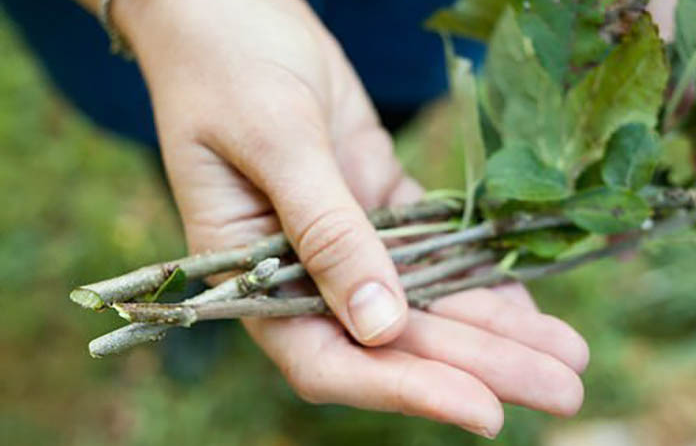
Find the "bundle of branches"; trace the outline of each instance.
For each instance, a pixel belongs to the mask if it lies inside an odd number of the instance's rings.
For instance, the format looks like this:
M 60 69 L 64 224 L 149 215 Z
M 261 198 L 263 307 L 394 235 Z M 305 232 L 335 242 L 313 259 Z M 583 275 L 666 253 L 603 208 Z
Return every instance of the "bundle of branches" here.
M 688 130 L 693 115 L 683 103 L 696 72 L 696 37 L 689 25 L 696 22 L 696 0 L 682 0 L 679 6 L 676 44 L 666 47 L 641 2 L 594 0 L 567 1 L 547 0 L 460 0 L 451 8 L 437 12 L 427 23 L 442 35 L 449 68 L 456 131 L 451 159 L 461 165 L 462 190 L 431 192 L 424 201 L 408 206 L 373 211 L 369 216 L 382 239 L 400 239 L 389 251 L 395 263 L 413 265 L 400 277 L 411 306 L 426 310 L 432 301 L 457 291 L 514 280 L 525 281 L 557 273 L 608 256 L 636 248 L 643 239 L 696 224 L 694 174 Z M 78 288 L 71 293 L 72 300 L 93 311 L 113 307 L 129 324 L 90 342 L 90 353 L 97 357 L 121 351 L 144 342 L 160 339 L 171 326 L 189 326 L 203 320 L 248 317 L 283 317 L 331 313 L 320 296 L 288 294 L 281 285 L 308 279 L 284 235 L 275 234 L 248 246 L 223 252 L 207 253 L 138 269 L 122 276 Z M 228 271 L 244 271 L 197 296 L 178 303 L 156 303 L 160 295 L 190 280 Z M 471 74 L 471 63 L 453 53 L 453 34 L 487 40 L 488 53 L 482 76 Z

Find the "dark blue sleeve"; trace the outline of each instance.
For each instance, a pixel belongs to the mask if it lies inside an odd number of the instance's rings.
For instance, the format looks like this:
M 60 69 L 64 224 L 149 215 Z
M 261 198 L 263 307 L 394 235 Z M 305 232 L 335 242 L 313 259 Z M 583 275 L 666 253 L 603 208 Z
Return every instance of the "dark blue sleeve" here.
M 96 20 L 71 0 L 0 0 L 0 4 L 15 22 L 56 86 L 80 109 L 100 125 L 154 147 L 158 144 L 148 92 L 136 65 L 109 54 L 107 37 Z M 447 87 L 441 45 L 438 37 L 423 30 L 422 23 L 436 8 L 448 4 L 451 0 L 309 0 L 327 26 L 341 43 L 379 109 L 395 112 L 408 112 L 443 93 Z M 458 51 L 477 61 L 482 58 L 484 49 L 481 45 L 467 41 L 459 41 Z
M 423 22 L 438 8 L 451 4 L 453 0 L 315 0 L 314 4 L 327 26 L 339 40 L 370 94 L 379 107 L 394 110 L 415 108 L 440 95 L 446 90 L 446 75 L 442 44 L 439 37 L 423 28 Z M 485 47 L 479 43 L 466 40 L 456 40 L 457 52 L 470 58 L 477 64 L 483 59 Z

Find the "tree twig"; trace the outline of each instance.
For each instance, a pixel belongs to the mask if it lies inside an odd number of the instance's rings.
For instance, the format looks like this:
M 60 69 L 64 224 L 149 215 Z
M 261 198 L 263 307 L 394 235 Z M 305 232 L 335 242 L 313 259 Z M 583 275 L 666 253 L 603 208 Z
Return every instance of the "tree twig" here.
M 122 302 L 158 289 L 177 267 L 182 269 L 188 279 L 195 279 L 224 271 L 249 269 L 265 258 L 281 256 L 291 251 L 284 234 L 275 234 L 246 247 L 227 251 L 197 255 L 142 268 L 121 276 L 78 288 L 71 293 L 71 299 L 85 307 L 95 309 L 117 302 Z M 460 231 L 392 249 L 392 257 L 396 262 L 408 263 L 432 252 L 451 246 L 485 240 L 499 235 L 566 225 L 568 221 L 562 217 L 552 216 L 533 217 L 522 215 L 507 220 L 496 222 L 489 221 Z M 451 217 L 461 213 L 462 208 L 443 201 L 425 201 L 414 205 L 374 211 L 369 215 L 376 227 L 387 227 L 422 220 Z M 659 209 L 693 208 L 696 203 L 696 191 L 691 189 L 656 189 L 646 197 L 652 206 Z M 286 274 L 292 271 L 281 269 L 282 273 Z
M 696 212 L 682 212 L 641 232 L 635 233 L 628 238 L 604 248 L 565 260 L 534 266 L 521 267 L 508 272 L 494 268 L 485 274 L 413 289 L 407 292 L 408 304 L 415 308 L 426 309 L 434 300 L 456 292 L 479 287 L 491 286 L 515 279 L 524 282 L 564 272 L 596 260 L 612 256 L 635 249 L 643 239 L 657 237 L 696 223 Z M 199 305 L 184 306 L 173 304 L 164 309 L 162 304 L 150 304 L 154 316 L 158 312 L 165 314 L 175 323 L 191 324 L 198 321 L 214 319 L 231 319 L 243 317 L 282 317 L 328 313 L 328 308 L 321 297 L 281 298 L 272 298 L 262 297 L 222 301 Z M 161 338 L 165 330 L 162 325 L 143 323 L 134 323 L 93 340 L 89 346 L 92 356 L 97 357 L 120 352 L 135 345 Z M 128 315 L 128 308 L 143 308 L 141 304 L 121 304 L 121 310 Z M 428 277 L 435 281 L 443 278 L 436 275 Z
M 264 238 L 248 246 L 225 251 L 200 254 L 144 267 L 120 276 L 80 287 L 72 291 L 70 295 L 71 300 L 87 308 L 96 309 L 117 302 L 126 301 L 138 296 L 157 290 L 177 268 L 181 269 L 188 279 L 197 279 L 224 271 L 249 269 L 265 258 L 283 256 L 291 250 L 285 234 L 279 233 Z M 377 229 L 398 226 L 416 221 L 449 218 L 460 213 L 462 208 L 453 205 L 451 201 L 446 202 L 433 200 L 429 200 L 410 205 L 380 209 L 370 212 L 369 219 Z
M 240 295 L 232 284 L 226 287 L 230 294 L 223 294 L 224 289 L 213 289 L 178 304 L 169 305 L 165 304 L 117 304 L 116 307 L 127 320 L 148 320 L 148 323 L 135 322 L 106 334 L 92 341 L 89 346 L 91 356 L 98 357 L 118 353 L 141 343 L 155 341 L 161 339 L 167 331 L 175 325 L 186 325 L 194 322 L 195 316 L 186 307 L 202 307 L 217 302 L 245 301 L 236 307 L 244 311 L 259 312 L 267 311 L 276 312 L 281 311 L 282 304 L 279 309 L 275 302 L 285 302 L 279 298 L 253 298 L 239 299 Z M 484 250 L 453 257 L 415 271 L 400 276 L 401 284 L 407 289 L 426 285 L 465 271 L 473 267 L 487 263 L 495 259 L 495 253 L 491 250 Z M 302 301 L 295 301 L 290 311 L 307 311 Z M 276 280 L 283 270 L 282 268 L 271 277 Z M 317 302 L 305 303 L 310 309 L 316 306 Z M 265 309 L 264 305 L 270 305 L 270 310 Z

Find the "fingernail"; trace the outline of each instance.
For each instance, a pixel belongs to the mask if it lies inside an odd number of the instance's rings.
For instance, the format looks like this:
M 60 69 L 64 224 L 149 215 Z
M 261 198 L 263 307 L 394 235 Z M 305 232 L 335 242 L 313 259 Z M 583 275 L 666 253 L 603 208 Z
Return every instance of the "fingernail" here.
M 368 341 L 377 337 L 395 323 L 401 317 L 402 307 L 399 303 L 398 298 L 385 287 L 381 284 L 377 282 L 370 282 L 360 287 L 351 297 L 349 301 L 348 308 L 351 319 L 355 327 L 356 333 L 360 341 Z
M 461 425 L 462 428 L 473 433 L 484 437 L 490 440 L 494 440 L 497 436 L 498 435 L 494 434 L 486 428 L 482 427 L 474 427 L 465 425 Z

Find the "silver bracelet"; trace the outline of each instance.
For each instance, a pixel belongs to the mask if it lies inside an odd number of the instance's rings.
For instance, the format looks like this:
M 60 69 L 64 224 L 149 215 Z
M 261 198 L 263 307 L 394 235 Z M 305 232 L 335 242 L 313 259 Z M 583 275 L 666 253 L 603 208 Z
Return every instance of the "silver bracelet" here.
M 98 14 L 98 18 L 110 39 L 110 49 L 112 53 L 120 55 L 128 60 L 132 60 L 135 56 L 127 42 L 115 26 L 113 20 L 111 12 L 113 0 L 101 0 Z

